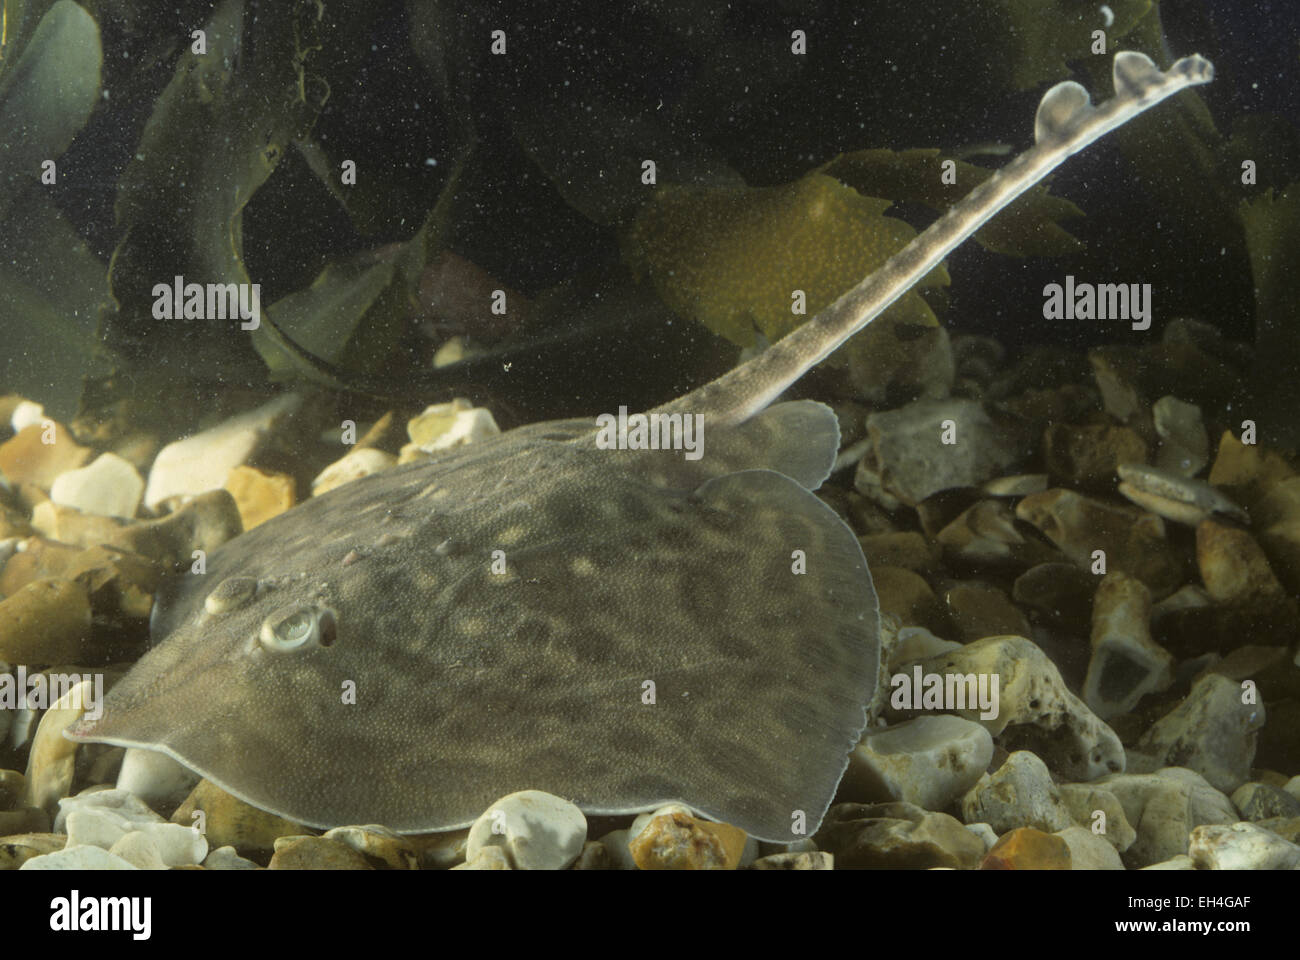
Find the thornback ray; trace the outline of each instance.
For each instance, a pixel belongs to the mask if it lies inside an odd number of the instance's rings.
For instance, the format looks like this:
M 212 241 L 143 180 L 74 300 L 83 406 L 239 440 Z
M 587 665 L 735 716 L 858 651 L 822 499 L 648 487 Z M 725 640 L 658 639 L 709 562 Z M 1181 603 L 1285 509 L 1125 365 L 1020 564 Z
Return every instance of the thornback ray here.
M 530 425 L 439 457 L 349 483 L 280 515 L 211 552 L 204 575 L 179 575 L 159 592 L 152 629 L 156 644 L 106 697 L 102 715 L 68 731 L 71 739 L 158 750 L 259 808 L 319 828 L 376 821 L 402 833 L 466 827 L 503 794 L 531 787 L 569 798 L 589 814 L 624 814 L 677 800 L 764 840 L 787 842 L 817 830 L 867 720 L 879 668 L 879 612 L 867 563 L 852 530 L 814 494 L 833 466 L 840 435 L 831 409 L 813 401 L 771 404 L 802 374 L 875 318 L 992 216 L 1089 143 L 1175 93 L 1213 78 L 1210 62 L 1191 55 L 1162 72 L 1144 55 L 1120 52 L 1114 59 L 1115 98 L 1094 107 L 1078 83 L 1057 84 L 1039 103 L 1035 145 L 992 176 L 863 282 L 773 347 L 718 379 L 650 412 L 703 423 L 703 456 L 691 460 L 680 450 L 604 449 L 596 422 L 580 420 Z

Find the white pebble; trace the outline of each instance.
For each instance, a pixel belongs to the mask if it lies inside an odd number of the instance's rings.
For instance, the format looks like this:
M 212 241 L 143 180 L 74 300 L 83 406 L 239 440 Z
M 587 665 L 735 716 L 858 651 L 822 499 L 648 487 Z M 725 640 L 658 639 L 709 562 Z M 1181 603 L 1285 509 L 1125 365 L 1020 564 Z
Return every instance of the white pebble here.
M 92 845 L 108 850 L 123 836 L 132 830 L 134 824 L 110 810 L 99 808 L 75 808 L 67 813 L 65 826 L 68 837 L 67 846 Z
M 35 424 L 40 424 L 44 416 L 44 409 L 42 405 L 31 401 L 22 401 L 15 408 L 11 416 L 11 426 L 14 432 L 17 433 L 29 426 Z
M 89 845 L 69 848 L 52 853 L 34 857 L 24 862 L 18 869 L 22 870 L 134 870 L 138 868 L 128 861 L 98 847 Z
M 199 780 L 199 776 L 165 754 L 152 750 L 128 748 L 125 754 L 116 784 L 118 789 L 127 791 L 147 803 L 166 803 L 186 797 Z
M 203 862 L 204 868 L 210 870 L 235 870 L 258 869 L 258 864 L 242 857 L 237 854 L 235 847 L 227 845 L 211 851 Z
M 466 846 L 466 862 L 473 863 L 484 848 L 495 846 L 502 847 L 511 866 L 516 869 L 563 869 L 571 864 L 581 852 L 586 838 L 587 821 L 577 806 L 562 798 L 536 790 L 527 790 L 508 795 L 493 803 L 471 827 Z
M 114 844 L 109 852 L 123 859 L 142 870 L 165 870 L 168 866 L 162 858 L 157 846 L 152 837 L 142 831 L 133 831 L 124 835 Z
M 132 464 L 116 454 L 109 452 L 101 455 L 88 465 L 59 474 L 51 487 L 50 498 L 54 503 L 75 508 L 85 513 L 114 517 L 133 518 L 137 512 L 144 490 L 144 482 Z
M 151 838 L 156 845 L 163 862 L 170 866 L 177 866 L 201 863 L 208 853 L 208 844 L 206 838 L 196 828 L 168 822 L 142 824 L 138 830 Z
M 56 816 L 54 824 L 54 832 L 66 832 L 65 824 L 67 816 L 75 809 L 107 809 L 130 824 L 162 822 L 163 818 L 151 809 L 142 801 L 127 791 L 118 789 L 85 791 L 74 797 L 65 797 L 59 800 L 60 811 Z

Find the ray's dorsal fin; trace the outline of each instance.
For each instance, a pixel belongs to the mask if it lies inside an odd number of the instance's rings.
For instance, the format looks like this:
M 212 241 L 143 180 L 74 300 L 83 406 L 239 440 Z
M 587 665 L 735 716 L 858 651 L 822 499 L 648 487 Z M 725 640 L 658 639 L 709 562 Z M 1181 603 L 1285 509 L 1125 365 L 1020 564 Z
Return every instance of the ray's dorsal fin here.
M 884 311 L 981 226 L 1066 160 L 1100 137 L 1185 88 L 1210 82 L 1214 65 L 1199 55 L 1184 56 L 1163 73 L 1149 57 L 1129 50 L 1115 54 L 1113 65 L 1114 98 L 1094 107 L 1085 88 L 1070 80 L 1053 86 L 1041 100 L 1035 120 L 1035 144 L 971 192 L 871 275 L 770 349 L 715 380 L 652 411 L 656 413 L 703 413 L 712 427 L 741 423 L 766 407 L 811 368 Z

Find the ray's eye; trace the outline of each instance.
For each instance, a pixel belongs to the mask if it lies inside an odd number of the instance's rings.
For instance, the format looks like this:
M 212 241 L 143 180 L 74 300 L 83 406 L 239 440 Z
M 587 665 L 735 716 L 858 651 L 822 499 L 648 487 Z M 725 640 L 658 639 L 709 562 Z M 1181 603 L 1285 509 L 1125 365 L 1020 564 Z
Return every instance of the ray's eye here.
M 204 600 L 204 607 L 209 614 L 218 615 L 232 611 L 245 605 L 256 593 L 257 583 L 253 578 L 239 576 L 224 579 Z
M 259 635 L 260 644 L 268 651 L 279 653 L 301 649 L 314 645 L 326 647 L 333 643 L 337 633 L 335 616 L 331 610 L 305 605 L 297 605 L 275 612 L 263 622 Z

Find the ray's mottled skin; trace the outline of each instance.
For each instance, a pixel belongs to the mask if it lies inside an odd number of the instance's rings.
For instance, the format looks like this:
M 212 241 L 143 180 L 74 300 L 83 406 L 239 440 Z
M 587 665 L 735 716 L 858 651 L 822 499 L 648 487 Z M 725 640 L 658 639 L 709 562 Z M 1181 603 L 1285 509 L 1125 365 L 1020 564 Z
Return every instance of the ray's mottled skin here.
M 206 574 L 178 577 L 160 595 L 153 630 L 158 643 L 109 694 L 102 717 L 71 730 L 72 739 L 160 750 L 252 804 L 315 827 L 377 822 L 407 833 L 467 826 L 502 794 L 533 787 L 571 799 L 589 813 L 629 813 L 677 799 L 763 839 L 786 842 L 818 827 L 866 721 L 879 665 L 878 609 L 866 562 L 853 532 L 812 493 L 830 472 L 840 437 L 830 408 L 808 401 L 769 405 L 804 372 L 869 322 L 1000 209 L 1089 142 L 1181 89 L 1210 80 L 1213 68 L 1200 57 L 1184 58 L 1163 73 L 1139 53 L 1115 56 L 1115 99 L 1094 108 L 1078 84 L 1060 84 L 1043 97 L 1033 147 L 987 181 L 859 286 L 761 356 L 655 412 L 705 416 L 704 457 L 694 463 L 671 451 L 601 450 L 591 421 L 534 424 L 441 457 L 347 484 L 253 529 L 211 553 Z

